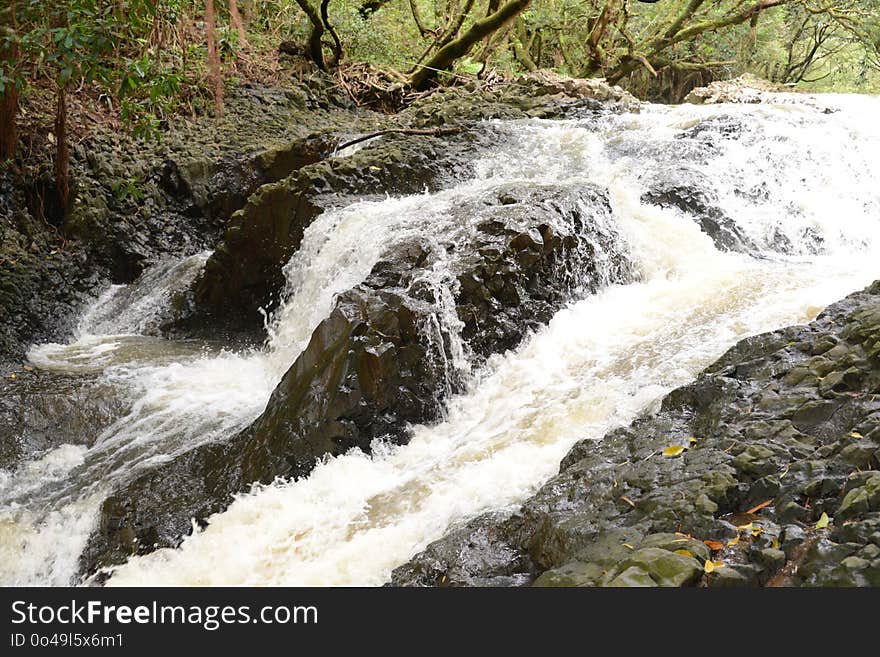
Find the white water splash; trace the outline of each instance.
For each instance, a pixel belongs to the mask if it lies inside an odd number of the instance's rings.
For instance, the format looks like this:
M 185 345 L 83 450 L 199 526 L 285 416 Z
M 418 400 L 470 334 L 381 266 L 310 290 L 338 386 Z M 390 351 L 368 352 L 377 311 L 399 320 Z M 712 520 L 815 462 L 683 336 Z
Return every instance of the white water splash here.
M 718 252 L 694 222 L 675 211 L 646 207 L 639 202 L 641 179 L 655 163 L 597 157 L 597 136 L 572 124 L 529 123 L 517 136 L 531 147 L 546 150 L 548 167 L 538 173 L 507 155 L 481 163 L 487 176 L 600 181 L 611 187 L 615 211 L 643 270 L 644 282 L 611 287 L 558 313 L 549 326 L 517 351 L 492 359 L 488 374 L 450 404 L 448 417 L 439 425 L 415 427 L 410 443 L 402 447 L 377 446 L 372 457 L 356 452 L 324 462 L 303 480 L 273 484 L 243 496 L 176 550 L 163 550 L 135 559 L 115 571 L 110 585 L 217 584 L 272 585 L 380 585 L 393 569 L 453 525 L 486 510 L 502 508 L 523 499 L 557 470 L 559 460 L 578 438 L 598 438 L 642 412 L 667 391 L 688 381 L 739 338 L 792 323 L 807 322 L 829 303 L 874 280 L 879 252 L 878 153 L 859 141 L 859 153 L 850 160 L 837 140 L 853 127 L 835 123 L 818 145 L 808 126 L 823 123 L 814 110 L 790 123 L 769 108 L 716 108 L 664 108 L 651 117 L 624 117 L 637 123 L 641 140 L 662 141 L 664 128 L 674 135 L 681 129 L 668 125 L 727 111 L 744 114 L 768 130 L 748 148 L 735 144 L 705 167 L 718 187 L 720 205 L 761 244 L 771 244 L 774 232 L 783 231 L 796 247 L 809 237 L 801 230 L 806 224 L 822 235 L 826 256 L 757 260 L 743 255 Z M 742 184 L 767 183 L 767 196 L 746 204 L 737 193 Z M 804 160 L 817 163 L 831 157 L 847 160 L 833 172 L 804 170 Z M 824 188 L 827 194 L 791 191 L 795 178 Z M 878 145 L 879 133 L 870 126 L 860 137 Z M 794 197 L 802 199 L 796 213 L 787 207 Z M 847 213 L 831 212 L 841 198 Z

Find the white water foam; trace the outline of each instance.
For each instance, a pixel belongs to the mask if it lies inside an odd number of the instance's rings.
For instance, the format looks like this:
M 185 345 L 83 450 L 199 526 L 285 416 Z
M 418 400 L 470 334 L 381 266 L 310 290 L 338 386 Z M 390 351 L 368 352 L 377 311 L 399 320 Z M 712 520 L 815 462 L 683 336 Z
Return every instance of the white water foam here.
M 529 123 L 516 133 L 525 145 L 546 151 L 547 168 L 537 174 L 507 154 L 482 162 L 483 177 L 602 181 L 611 189 L 615 213 L 643 269 L 643 282 L 609 288 L 558 313 L 549 326 L 515 352 L 493 358 L 486 375 L 450 403 L 448 417 L 439 425 L 414 427 L 411 443 L 401 447 L 376 446 L 372 457 L 356 451 L 323 463 L 301 481 L 279 482 L 244 495 L 176 550 L 159 550 L 116 569 L 110 585 L 380 585 L 393 569 L 453 525 L 481 512 L 517 503 L 554 473 L 562 456 L 578 438 L 598 438 L 648 408 L 669 390 L 688 381 L 739 338 L 788 324 L 809 321 L 827 304 L 874 280 L 879 252 L 878 131 L 858 116 L 853 121 L 865 130 L 854 143 L 851 124 L 833 121 L 821 134 L 804 131 L 827 124 L 815 111 L 717 107 L 658 109 L 652 117 L 629 117 L 644 140 L 660 141 L 695 119 L 728 112 L 759 122 L 766 131 L 747 148 L 735 142 L 704 167 L 716 184 L 720 206 L 769 251 L 777 233 L 785 233 L 798 256 L 761 259 L 718 251 L 692 220 L 675 211 L 643 206 L 639 182 L 656 162 L 601 158 L 600 137 L 573 124 Z M 823 256 L 799 247 L 810 238 L 806 225 L 822 237 Z M 761 183 L 767 194 L 747 203 L 736 190 Z M 827 159 L 843 160 L 833 171 L 812 169 Z M 840 143 L 857 145 L 859 152 L 850 159 Z M 874 99 L 859 108 L 880 106 Z

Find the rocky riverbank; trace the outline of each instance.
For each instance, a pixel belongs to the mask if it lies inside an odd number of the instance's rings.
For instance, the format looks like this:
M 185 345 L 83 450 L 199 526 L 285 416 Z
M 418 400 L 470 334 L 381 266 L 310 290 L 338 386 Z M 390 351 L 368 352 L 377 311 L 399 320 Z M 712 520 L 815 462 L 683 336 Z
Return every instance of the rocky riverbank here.
M 103 134 L 74 152 L 75 202 L 66 214 L 34 205 L 36 190 L 52 181 L 2 179 L 0 309 L 9 317 L 0 334 L 0 468 L 9 469 L 64 442 L 92 448 L 99 432 L 127 413 L 131 402 L 92 373 L 62 375 L 21 363 L 27 344 L 70 338 L 80 308 L 110 282 L 128 284 L 159 259 L 211 250 L 145 332 L 196 348 L 253 345 L 266 338 L 265 317 L 287 293 L 284 266 L 303 246 L 312 223 L 358 201 L 455 189 L 474 177 L 473 162 L 503 135 L 500 127 L 485 119 L 590 118 L 597 124 L 622 109 L 638 111 L 638 102 L 620 90 L 595 81 L 574 81 L 539 72 L 514 82 L 463 87 L 431 94 L 392 117 L 356 108 L 330 86 L 242 87 L 232 93 L 224 121 L 181 125 L 159 145 L 132 144 Z M 594 442 L 578 443 L 562 463 L 560 474 L 520 507 L 461 525 L 394 572 L 394 585 L 785 585 L 880 584 L 880 431 L 875 420 L 880 382 L 880 290 L 880 283 L 831 307 L 813 323 L 743 340 L 692 383 L 666 396 L 659 411 Z M 574 298 L 641 275 L 611 215 L 609 189 L 588 182 L 564 186 L 550 182 L 496 185 L 455 198 L 442 231 L 426 224 L 405 239 L 387 238 L 357 283 L 337 290 L 302 351 L 281 363 L 276 386 L 261 415 L 258 408 L 220 441 L 192 444 L 117 478 L 79 562 L 84 576 L 161 547 L 172 547 L 253 483 L 307 476 L 319 460 L 357 448 L 368 453 L 377 437 L 401 445 L 411 438 L 410 426 L 441 420 L 447 399 L 463 390 L 467 371 L 518 345 Z M 723 116 L 688 122 L 676 140 L 658 146 L 681 154 L 678 170 L 647 180 L 641 201 L 691 218 L 722 252 L 767 256 L 822 252 L 822 241 L 809 233 L 795 247 L 780 234 L 743 232 L 696 166 L 723 140 L 740 140 L 745 123 Z M 623 139 L 608 146 L 613 155 L 636 156 L 645 145 Z M 352 149 L 338 146 L 373 134 Z
M 498 138 L 487 120 L 605 113 L 638 106 L 630 95 L 597 82 L 566 80 L 550 74 L 534 74 L 515 82 L 457 88 L 427 96 L 393 117 L 356 109 L 331 88 L 297 85 L 282 89 L 243 87 L 233 92 L 223 121 L 188 124 L 172 130 L 158 146 L 124 142 L 103 134 L 74 152 L 74 205 L 67 213 L 37 215 L 27 203 L 28 183 L 11 188 L 5 199 L 4 229 L 12 236 L 3 257 L 15 266 L 4 280 L 3 306 L 11 309 L 2 344 L 6 362 L 1 406 L 15 428 L 3 441 L 8 464 L 53 446 L 52 429 L 65 430 L 53 374 L 17 364 L 27 344 L 69 338 L 80 307 L 108 283 L 128 283 L 158 259 L 214 249 L 202 275 L 172 302 L 172 318 L 150 328 L 151 334 L 237 345 L 264 338 L 263 312 L 273 310 L 284 290 L 283 266 L 300 246 L 304 230 L 324 211 L 359 200 L 442 189 L 470 175 L 472 155 Z M 437 419 L 445 396 L 458 389 L 457 373 L 422 363 L 453 361 L 448 335 L 429 345 L 422 331 L 439 304 L 422 281 L 439 256 L 416 242 L 386 254 L 366 284 L 345 294 L 274 395 L 264 416 L 250 429 L 227 443 L 197 448 L 145 474 L 106 502 L 101 526 L 83 561 L 88 571 L 160 545 L 175 545 L 191 528 L 190 521 L 224 508 L 232 495 L 256 481 L 309 472 L 316 459 L 357 445 L 366 449 L 380 430 L 405 441 L 405 423 Z M 485 218 L 483 230 L 455 254 L 458 295 L 452 307 L 464 325 L 468 347 L 478 359 L 516 345 L 528 331 L 545 322 L 569 298 L 573 284 L 598 285 L 597 273 L 586 260 L 577 281 L 569 275 L 576 251 L 590 255 L 584 237 L 609 246 L 615 237 L 593 228 L 592 213 L 608 215 L 608 203 L 601 190 L 586 190 L 584 199 L 550 201 L 514 191 L 460 211 Z M 120 409 L 89 413 L 86 402 L 80 434 L 86 447 Z M 65 271 L 48 281 L 40 250 L 50 250 Z M 32 395 L 47 402 L 45 412 L 21 413 L 20 402 Z M 379 131 L 379 137 L 337 154 L 339 144 Z M 562 215 L 571 220 L 561 231 L 549 227 Z M 621 281 L 631 275 L 624 257 L 618 264 Z M 26 222 L 44 242 L 29 241 Z M 571 210 L 573 202 L 590 209 Z M 57 249 L 49 234 L 62 241 Z
M 155 141 L 146 142 L 98 127 L 85 142 L 74 145 L 71 152 L 72 203 L 65 212 L 53 206 L 53 179 L 39 167 L 16 171 L 10 166 L 0 172 L 0 312 L 6 320 L 0 326 L 0 361 L 15 362 L 31 343 L 65 339 L 70 335 L 80 307 L 96 295 L 103 283 L 130 283 L 150 264 L 163 257 L 190 254 L 216 245 L 231 214 L 262 184 L 279 180 L 302 166 L 326 156 L 344 136 L 378 126 L 380 117 L 353 109 L 345 99 L 319 87 L 293 84 L 282 88 L 244 86 L 234 89 L 224 119 L 181 120 Z
M 479 517 L 455 529 L 394 572 L 393 585 L 415 586 L 876 586 L 880 583 L 880 361 L 880 282 L 827 308 L 814 322 L 742 340 L 694 381 L 664 397 L 660 411 L 610 433 L 603 440 L 579 442 L 562 461 L 559 474 L 522 505 L 507 513 Z

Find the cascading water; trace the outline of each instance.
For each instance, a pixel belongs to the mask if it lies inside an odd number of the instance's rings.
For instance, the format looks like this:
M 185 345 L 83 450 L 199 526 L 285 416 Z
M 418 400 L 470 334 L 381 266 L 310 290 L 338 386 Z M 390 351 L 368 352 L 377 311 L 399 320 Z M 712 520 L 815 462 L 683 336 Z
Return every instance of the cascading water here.
M 464 228 L 451 222 L 448 209 L 501 184 L 554 184 L 576 189 L 590 183 L 608 188 L 615 220 L 642 275 L 637 283 L 611 286 L 572 303 L 516 351 L 492 357 L 463 393 L 451 399 L 443 422 L 412 428 L 412 440 L 402 448 L 377 445 L 371 457 L 356 451 L 322 463 L 305 479 L 265 486 L 243 495 L 175 550 L 160 550 L 116 568 L 109 584 L 382 584 L 394 568 L 455 523 L 487 510 L 516 504 L 551 475 L 574 440 L 596 438 L 651 407 L 665 392 L 688 381 L 740 337 L 811 319 L 821 308 L 876 278 L 880 239 L 880 130 L 873 120 L 880 101 L 871 97 L 779 97 L 780 105 L 647 106 L 639 113 L 566 121 L 533 121 L 498 124 L 503 142 L 476 162 L 474 179 L 440 193 L 360 203 L 324 214 L 307 230 L 301 249 L 286 267 L 287 297 L 270 323 L 267 347 L 254 353 L 236 354 L 132 335 L 150 329 L 142 310 L 168 296 L 166 291 L 147 300 L 133 289 L 108 291 L 86 315 L 90 327 L 73 344 L 36 346 L 29 357 L 39 367 L 65 370 L 96 369 L 132 402 L 129 414 L 104 432 L 91 448 L 62 446 L 11 472 L 0 472 L 0 580 L 7 583 L 68 583 L 75 575 L 78 555 L 95 523 L 101 496 L 133 473 L 201 443 L 229 436 L 259 415 L 272 389 L 333 305 L 334 295 L 362 281 L 382 254 L 413 235 L 427 239 Z M 641 199 L 658 180 L 699 180 L 751 253 L 721 252 L 690 215 L 647 204 Z M 456 319 L 446 306 L 436 317 L 454 335 Z M 441 290 L 452 284 L 441 269 L 431 275 Z M 190 272 L 191 261 L 165 271 Z M 463 348 L 455 367 L 468 369 Z M 109 299 L 120 304 L 104 313 Z

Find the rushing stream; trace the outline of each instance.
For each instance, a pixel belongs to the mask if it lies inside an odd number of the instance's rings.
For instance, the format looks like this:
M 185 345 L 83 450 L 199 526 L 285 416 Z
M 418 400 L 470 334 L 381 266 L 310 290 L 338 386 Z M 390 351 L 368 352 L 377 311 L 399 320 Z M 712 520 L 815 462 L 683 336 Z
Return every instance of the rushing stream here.
M 209 254 L 159 264 L 132 286 L 106 289 L 85 312 L 71 345 L 35 345 L 28 354 L 34 367 L 65 372 L 94 372 L 128 402 L 128 413 L 105 430 L 90 448 L 65 444 L 12 471 L 0 471 L 0 583 L 67 584 L 77 576 L 77 562 L 107 493 L 132 475 L 205 442 L 224 439 L 259 416 L 276 384 L 333 306 L 334 296 L 362 281 L 385 252 L 411 235 L 438 236 L 457 232 L 448 209 L 503 184 L 553 184 L 575 189 L 589 182 L 609 189 L 615 222 L 641 275 L 636 283 L 610 286 L 572 302 L 515 351 L 495 356 L 470 376 L 467 392 L 451 399 L 442 422 L 412 428 L 412 441 L 401 447 L 377 445 L 370 457 L 358 451 L 321 463 L 307 478 L 260 487 L 244 494 L 176 549 L 162 549 L 116 568 L 107 584 L 380 585 L 393 569 L 455 524 L 487 510 L 505 508 L 525 498 L 557 470 L 560 459 L 578 438 L 597 438 L 652 407 L 668 390 L 687 382 L 740 338 L 789 324 L 809 321 L 826 305 L 879 278 L 880 235 L 880 98 L 827 96 L 797 100 L 782 95 L 777 105 L 644 106 L 641 112 L 580 120 L 511 122 L 494 126 L 504 138 L 476 161 L 474 178 L 442 192 L 360 203 L 322 214 L 307 231 L 300 251 L 287 263 L 287 299 L 268 321 L 269 341 L 260 351 L 233 353 L 212 345 L 167 341 L 147 335 L 173 292 L 192 281 Z M 699 178 L 750 246 L 750 253 L 721 252 L 691 216 L 640 200 L 655 182 L 678 177 Z M 437 318 L 456 334 L 454 307 Z M 432 275 L 440 287 L 451 285 L 441 265 Z M 457 352 L 457 369 L 468 371 L 465 344 Z

